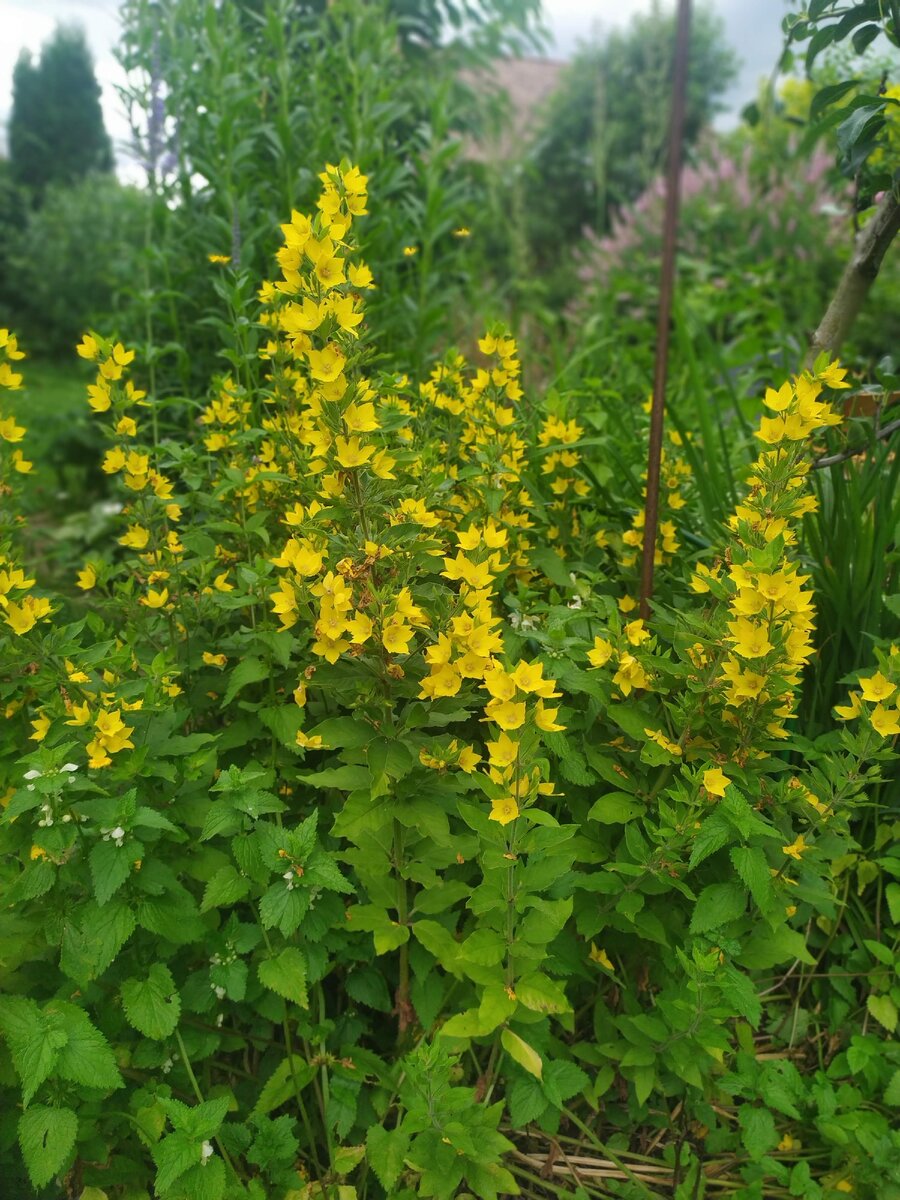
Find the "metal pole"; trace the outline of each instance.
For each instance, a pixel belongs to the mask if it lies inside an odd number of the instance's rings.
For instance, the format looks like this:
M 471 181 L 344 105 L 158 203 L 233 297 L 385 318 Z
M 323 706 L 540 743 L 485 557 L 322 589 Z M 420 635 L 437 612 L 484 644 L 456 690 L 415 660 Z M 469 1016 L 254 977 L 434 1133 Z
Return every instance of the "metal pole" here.
M 690 0 L 679 0 L 673 64 L 672 101 L 669 141 L 656 351 L 648 458 L 639 616 L 646 620 L 649 616 L 654 576 L 654 565 L 659 513 L 660 472 L 671 313 L 675 274 L 676 241 L 680 195 L 680 180 L 688 69 L 691 8 Z

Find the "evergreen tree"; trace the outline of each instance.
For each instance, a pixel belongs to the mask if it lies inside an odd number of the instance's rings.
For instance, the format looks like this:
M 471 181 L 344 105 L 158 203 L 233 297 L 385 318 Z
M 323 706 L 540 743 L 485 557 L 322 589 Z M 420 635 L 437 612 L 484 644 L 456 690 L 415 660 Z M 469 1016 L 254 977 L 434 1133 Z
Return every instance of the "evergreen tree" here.
M 31 191 L 38 201 L 49 183 L 73 183 L 92 171 L 111 171 L 113 164 L 112 147 L 104 124 L 100 100 L 100 90 L 83 30 L 78 27 L 58 27 L 52 38 L 44 44 L 37 62 L 24 50 L 16 65 L 13 78 L 13 104 L 9 127 L 9 148 L 11 172 L 14 180 Z

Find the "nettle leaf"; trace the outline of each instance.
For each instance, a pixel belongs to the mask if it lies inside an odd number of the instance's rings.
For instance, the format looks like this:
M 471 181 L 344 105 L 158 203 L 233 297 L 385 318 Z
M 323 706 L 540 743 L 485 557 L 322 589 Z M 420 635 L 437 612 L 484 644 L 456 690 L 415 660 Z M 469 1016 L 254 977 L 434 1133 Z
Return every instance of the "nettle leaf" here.
M 767 1109 L 746 1104 L 739 1109 L 738 1115 L 741 1132 L 741 1140 L 751 1159 L 757 1163 L 777 1145 L 779 1139 L 772 1113 Z
M 263 985 L 282 997 L 299 1005 L 304 1008 L 308 1007 L 308 999 L 306 983 L 307 975 L 307 967 L 305 957 L 297 947 L 286 947 L 276 957 L 262 960 L 258 967 L 259 980 Z
M 514 1128 L 521 1129 L 526 1125 L 540 1117 L 549 1104 L 538 1081 L 533 1077 L 516 1078 L 509 1087 L 508 1098 L 509 1117 Z
M 134 862 L 142 857 L 144 847 L 138 842 L 131 841 L 118 847 L 113 840 L 100 840 L 94 844 L 89 855 L 89 863 L 95 899 L 100 906 L 105 905 L 120 887 L 124 884 L 132 870 Z
M 226 864 L 217 871 L 206 885 L 200 908 L 202 914 L 213 908 L 230 906 L 246 896 L 250 888 L 250 883 L 232 864 Z
M 56 866 L 48 860 L 42 859 L 28 864 L 22 872 L 5 891 L 4 904 L 8 907 L 42 896 L 53 887 L 56 877 Z
M 716 883 L 706 886 L 699 896 L 691 920 L 690 927 L 691 933 L 698 933 L 717 928 L 743 915 L 747 905 L 747 892 L 741 884 L 731 883 Z
M 67 922 L 63 931 L 60 967 L 64 973 L 81 985 L 101 976 L 133 933 L 137 922 L 131 907 L 121 902 L 109 903 L 102 907 L 93 900 L 78 908 L 77 919 Z
M 898 1008 L 889 995 L 885 994 L 878 995 L 870 994 L 867 999 L 866 1005 L 868 1011 L 876 1021 L 891 1033 L 896 1029 L 898 1020 Z
M 254 1119 L 266 1115 L 282 1105 L 295 1095 L 295 1090 L 307 1086 L 315 1076 L 315 1069 L 302 1059 L 295 1055 L 283 1058 L 263 1087 L 252 1113 Z
M 43 1105 L 35 1105 L 22 1114 L 18 1124 L 18 1140 L 31 1183 L 35 1189 L 44 1188 L 63 1166 L 74 1146 L 78 1128 L 78 1117 L 70 1108 L 54 1108 Z
M 15 1069 L 22 1083 L 22 1104 L 27 1106 L 43 1082 L 53 1073 L 60 1049 L 66 1042 L 67 1036 L 34 1002 L 23 997 L 5 996 L 0 998 L 0 1030 L 8 1044 Z
M 120 991 L 125 1014 L 130 1024 L 145 1036 L 154 1040 L 162 1040 L 172 1034 L 179 1020 L 181 1005 L 179 996 L 171 973 L 164 965 L 157 963 L 151 966 L 146 980 L 129 979 L 123 982 Z
M 765 853 L 761 848 L 750 846 L 734 846 L 730 852 L 730 858 L 740 878 L 749 890 L 752 897 L 761 912 L 766 913 L 771 909 L 776 900 L 776 896 L 771 874 Z
M 45 1013 L 58 1020 L 68 1039 L 59 1050 L 55 1070 L 56 1076 L 86 1087 L 110 1090 L 123 1086 L 123 1081 L 112 1050 L 103 1035 L 92 1023 L 85 1012 L 75 1004 L 55 999 L 46 1006 Z
M 150 1150 L 157 1168 L 155 1187 L 158 1194 L 163 1195 L 172 1188 L 173 1184 L 191 1168 L 199 1163 L 202 1150 L 201 1143 L 196 1139 L 182 1132 L 177 1131 L 166 1136 Z
M 251 1147 L 246 1154 L 247 1160 L 264 1169 L 278 1164 L 287 1165 L 294 1159 L 299 1147 L 299 1142 L 294 1132 L 295 1120 L 292 1116 L 285 1114 L 273 1120 L 261 1115 L 254 1118 L 253 1122 L 256 1127 L 256 1133 Z
M 380 1126 L 371 1126 L 366 1135 L 366 1155 L 368 1163 L 385 1189 L 390 1193 L 394 1188 L 404 1168 L 404 1162 L 410 1145 L 410 1135 L 401 1127 L 389 1131 Z
M 583 1091 L 588 1085 L 590 1081 L 586 1073 L 575 1064 L 564 1060 L 557 1060 L 546 1063 L 541 1083 L 545 1096 L 555 1107 L 561 1108 L 565 1101 Z
M 688 868 L 689 872 L 693 870 L 709 857 L 734 839 L 734 831 L 729 821 L 717 811 L 703 821 L 695 837 Z
M 309 894 L 305 889 L 297 887 L 289 887 L 287 881 L 279 880 L 267 890 L 261 898 L 259 906 L 260 916 L 263 925 L 266 929 L 278 928 L 286 938 L 291 936 L 300 925 L 309 908 Z

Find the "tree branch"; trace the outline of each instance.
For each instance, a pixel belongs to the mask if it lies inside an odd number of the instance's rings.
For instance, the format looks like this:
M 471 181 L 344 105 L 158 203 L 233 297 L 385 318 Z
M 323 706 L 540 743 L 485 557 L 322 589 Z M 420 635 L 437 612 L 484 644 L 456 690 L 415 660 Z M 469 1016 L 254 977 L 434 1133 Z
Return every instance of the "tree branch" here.
M 812 463 L 812 470 L 820 469 L 841 463 L 864 453 L 871 448 L 872 443 L 868 442 L 863 445 L 845 450 L 835 454 L 819 458 Z M 900 429 L 900 419 L 896 419 L 875 432 L 873 440 L 878 441 L 885 440 Z
M 810 364 L 821 351 L 836 353 L 852 326 L 878 273 L 885 255 L 894 238 L 900 231 L 900 202 L 894 191 L 887 191 L 879 203 L 874 215 L 857 238 L 852 258 L 845 269 L 831 302 L 811 341 L 808 359 Z

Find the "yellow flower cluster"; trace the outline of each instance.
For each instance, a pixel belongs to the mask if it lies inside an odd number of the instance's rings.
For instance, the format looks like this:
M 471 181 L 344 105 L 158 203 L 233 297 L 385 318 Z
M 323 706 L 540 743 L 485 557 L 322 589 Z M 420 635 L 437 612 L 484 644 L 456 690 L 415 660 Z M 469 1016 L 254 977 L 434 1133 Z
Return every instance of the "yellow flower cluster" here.
M 602 669 L 612 660 L 616 667 L 612 681 L 624 698 L 634 690 L 648 690 L 652 688 L 652 676 L 633 651 L 652 637 L 643 620 L 638 618 L 624 624 L 620 632 L 614 635 L 615 644 L 599 635 L 595 637 L 593 646 L 586 654 L 593 668 Z
M 697 594 L 711 593 L 728 607 L 726 646 L 718 673 L 726 704 L 725 719 L 748 728 L 761 723 L 770 737 L 783 740 L 787 735 L 783 724 L 793 716 L 795 704 L 794 690 L 812 653 L 813 596 L 787 549 L 797 541 L 796 522 L 806 513 L 814 510 L 816 502 L 806 487 L 809 469 L 808 440 L 818 429 L 841 422 L 828 402 L 819 399 L 824 387 L 845 388 L 844 371 L 835 362 L 812 373 L 806 373 L 765 395 L 765 405 L 778 415 L 762 417 L 757 436 L 768 446 L 751 469 L 748 494 L 729 521 L 733 536 L 727 565 L 712 569 L 700 564 L 690 583 Z
M 116 442 L 106 452 L 101 467 L 106 474 L 121 477 L 122 484 L 134 496 L 123 511 L 129 523 L 118 544 L 136 552 L 144 565 L 146 589 L 139 600 L 150 609 L 164 608 L 169 602 L 168 581 L 184 550 L 176 526 L 182 515 L 181 507 L 173 498 L 173 482 L 153 465 L 154 454 L 138 442 L 140 429 L 131 409 L 149 407 L 145 391 L 136 388 L 127 375 L 127 369 L 134 360 L 135 351 L 126 349 L 121 342 L 112 343 L 96 334 L 87 333 L 76 348 L 81 358 L 98 363 L 95 382 L 88 387 L 88 403 L 95 413 L 108 416 L 108 431 Z M 89 591 L 97 582 L 96 567 L 89 562 L 78 575 L 78 587 Z
M 579 536 L 581 529 L 577 502 L 586 498 L 591 490 L 588 480 L 576 473 L 582 459 L 580 452 L 573 448 L 584 436 L 584 429 L 574 419 L 567 421 L 551 414 L 543 421 L 538 437 L 538 445 L 545 453 L 541 463 L 541 472 L 547 479 L 553 498 L 548 507 L 553 520 L 548 528 L 547 535 L 551 542 L 563 542 L 556 548 L 561 557 L 565 557 L 567 544 Z
M 879 669 L 872 675 L 858 679 L 859 690 L 852 691 L 848 705 L 835 706 L 835 712 L 841 720 L 848 720 L 863 716 L 871 728 L 883 738 L 894 738 L 900 733 L 900 646 L 892 644 L 883 665 L 884 671 Z
M 26 572 L 15 561 L 10 530 L 0 527 L 0 610 L 4 623 L 18 636 L 27 633 L 41 620 L 50 615 L 50 600 L 30 594 L 36 579 L 26 577 Z M 11 366 L 25 357 L 24 352 L 19 349 L 16 337 L 6 329 L 0 329 L 0 392 L 19 390 L 24 377 Z M 0 454 L 0 500 L 10 496 L 13 492 L 17 476 L 29 473 L 33 464 L 25 459 L 22 449 L 16 446 L 10 454 Z M 0 440 L 13 444 L 21 442 L 26 434 L 26 428 L 18 423 L 14 414 L 6 415 L 0 404 Z

